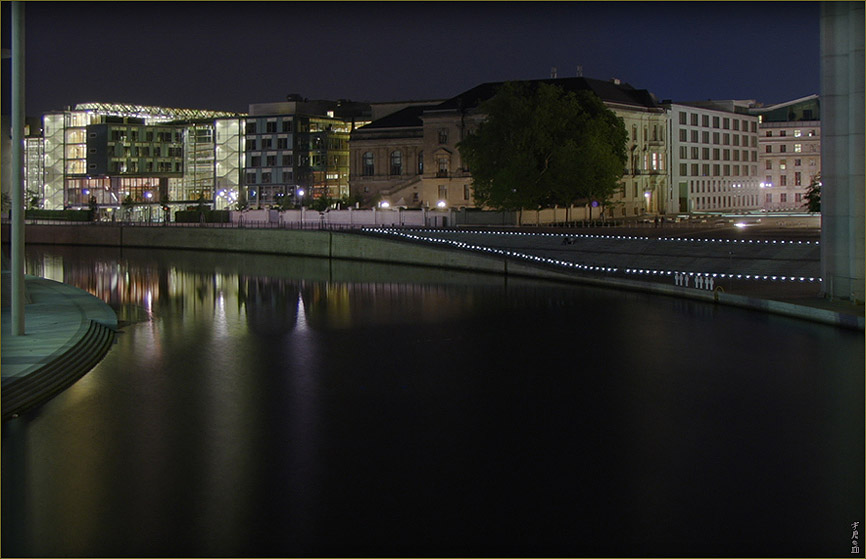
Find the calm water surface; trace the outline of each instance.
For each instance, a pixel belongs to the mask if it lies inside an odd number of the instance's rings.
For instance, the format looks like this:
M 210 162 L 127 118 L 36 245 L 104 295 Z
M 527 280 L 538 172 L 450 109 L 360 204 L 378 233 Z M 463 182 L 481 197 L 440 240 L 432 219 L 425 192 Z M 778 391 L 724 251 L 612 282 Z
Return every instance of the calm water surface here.
M 662 297 L 418 268 L 253 255 L 81 248 L 29 247 L 27 271 L 80 286 L 110 302 L 124 323 L 118 342 L 96 368 L 48 404 L 2 426 L 2 555 L 7 556 L 295 556 L 299 555 L 626 556 L 850 556 L 852 522 L 864 520 L 864 335 L 802 321 Z

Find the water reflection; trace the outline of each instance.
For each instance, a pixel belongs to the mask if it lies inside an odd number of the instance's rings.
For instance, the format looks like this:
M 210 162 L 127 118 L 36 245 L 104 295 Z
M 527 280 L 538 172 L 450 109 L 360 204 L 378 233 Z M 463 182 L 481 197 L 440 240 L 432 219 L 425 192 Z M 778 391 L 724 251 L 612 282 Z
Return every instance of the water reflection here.
M 837 530 L 862 510 L 863 339 L 860 334 L 795 320 L 662 297 L 418 268 L 237 254 L 28 247 L 27 270 L 83 287 L 116 307 L 125 323 L 117 345 L 93 371 L 41 408 L 3 426 L 3 555 L 73 556 L 508 555 L 588 556 L 831 555 Z M 799 526 L 781 541 L 771 536 L 778 526 Z

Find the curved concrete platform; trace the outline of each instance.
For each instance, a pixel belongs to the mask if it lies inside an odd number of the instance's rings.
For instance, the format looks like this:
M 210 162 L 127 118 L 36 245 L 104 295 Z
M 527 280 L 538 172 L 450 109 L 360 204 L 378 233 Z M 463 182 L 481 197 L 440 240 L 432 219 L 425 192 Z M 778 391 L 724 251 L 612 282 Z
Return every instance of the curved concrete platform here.
M 0 372 L 2 376 L 2 389 L 0 393 L 0 406 L 3 421 L 47 400 L 69 386 L 93 368 L 107 353 L 114 341 L 117 327 L 117 316 L 105 302 L 81 289 L 55 281 L 27 275 L 25 281 L 28 302 L 25 306 L 25 336 L 11 335 L 11 314 L 8 308 L 2 308 L 2 340 L 0 344 Z

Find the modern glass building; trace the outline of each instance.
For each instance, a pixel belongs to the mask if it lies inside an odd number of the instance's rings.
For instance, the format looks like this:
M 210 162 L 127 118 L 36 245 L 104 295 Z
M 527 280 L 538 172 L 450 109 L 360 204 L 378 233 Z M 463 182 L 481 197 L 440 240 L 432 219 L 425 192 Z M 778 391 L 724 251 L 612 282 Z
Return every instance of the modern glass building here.
M 45 114 L 43 118 L 43 136 L 38 145 L 27 145 L 28 160 L 42 156 L 41 170 L 27 173 L 27 189 L 38 192 L 45 209 L 82 208 L 95 204 L 107 212 L 118 210 L 126 200 L 128 205 L 166 203 L 175 206 L 184 206 L 202 201 L 216 205 L 217 187 L 234 190 L 236 199 L 240 180 L 239 146 L 232 146 L 243 114 L 217 111 L 99 103 L 85 103 L 66 110 Z M 219 146 L 220 131 L 223 139 L 229 146 Z M 224 165 L 216 165 L 220 155 L 224 161 Z

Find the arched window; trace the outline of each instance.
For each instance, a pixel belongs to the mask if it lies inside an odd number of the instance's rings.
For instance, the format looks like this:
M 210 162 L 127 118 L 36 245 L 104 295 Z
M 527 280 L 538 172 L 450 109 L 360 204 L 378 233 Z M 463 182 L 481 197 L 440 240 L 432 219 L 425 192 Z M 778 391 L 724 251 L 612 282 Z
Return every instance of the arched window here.
M 365 152 L 363 155 L 363 176 L 372 176 L 375 174 L 374 163 L 374 157 L 372 152 Z
M 420 175 L 424 174 L 423 173 L 423 152 L 419 152 L 418 154 L 417 167 L 417 173 Z
M 390 158 L 390 175 L 402 175 L 402 152 L 398 150 L 391 153 Z

